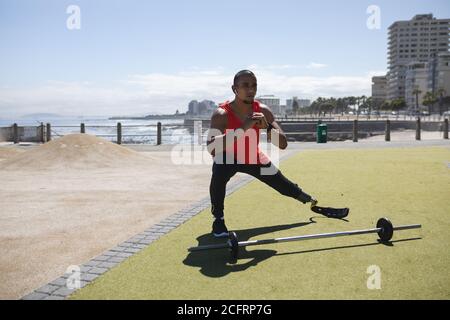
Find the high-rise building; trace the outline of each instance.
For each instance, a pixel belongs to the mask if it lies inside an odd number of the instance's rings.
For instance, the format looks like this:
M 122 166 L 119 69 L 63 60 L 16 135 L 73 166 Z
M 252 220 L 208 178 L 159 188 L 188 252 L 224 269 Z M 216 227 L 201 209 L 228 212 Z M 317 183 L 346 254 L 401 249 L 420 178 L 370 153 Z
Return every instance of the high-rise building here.
M 437 95 L 442 88 L 446 94 L 443 95 L 450 95 L 450 52 L 441 52 L 431 59 L 428 64 L 428 91 L 432 92 Z
M 406 66 L 405 79 L 405 101 L 408 109 L 418 111 L 423 107 L 423 97 L 428 90 L 428 64 L 421 62 L 411 62 Z
M 298 104 L 299 108 L 305 107 L 309 107 L 311 105 L 311 101 L 308 99 L 299 99 L 296 97 L 291 98 L 293 99 L 287 99 L 286 102 L 286 110 L 292 110 L 293 108 L 293 101 L 296 100 Z
M 197 100 L 193 100 L 189 103 L 188 108 L 188 113 L 191 115 L 197 115 L 199 112 L 199 102 Z
M 388 100 L 405 97 L 405 84 L 407 67 L 410 62 L 427 62 L 436 55 L 442 52 L 448 52 L 450 43 L 449 36 L 450 19 L 435 19 L 432 14 L 420 14 L 407 21 L 396 21 L 389 27 L 388 42 L 388 53 L 387 96 Z
M 372 78 L 372 100 L 374 107 L 374 109 L 379 109 L 384 101 L 386 101 L 387 97 L 387 80 L 386 76 L 375 76 L 373 77 Z
M 274 114 L 282 114 L 282 111 L 280 107 L 280 98 L 278 98 L 273 95 L 264 95 L 262 96 L 256 97 L 256 100 L 268 106 Z
M 204 115 L 211 115 L 213 112 L 217 107 L 217 106 L 214 101 L 208 100 L 204 100 L 199 103 L 199 114 Z
M 204 100 L 200 102 L 197 101 L 197 100 L 193 100 L 189 103 L 188 108 L 188 114 L 193 115 L 209 115 L 213 113 L 213 112 L 217 107 L 214 101 L 208 100 Z

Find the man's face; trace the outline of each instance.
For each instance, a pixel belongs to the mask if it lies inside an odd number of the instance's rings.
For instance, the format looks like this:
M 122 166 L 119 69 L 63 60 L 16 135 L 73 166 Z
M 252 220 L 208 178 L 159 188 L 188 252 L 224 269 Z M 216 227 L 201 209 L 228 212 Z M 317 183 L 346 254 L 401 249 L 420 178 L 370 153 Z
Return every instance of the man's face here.
M 250 104 L 253 103 L 257 90 L 257 80 L 251 75 L 243 75 L 238 79 L 237 83 L 234 87 L 235 93 L 238 98 L 246 103 Z

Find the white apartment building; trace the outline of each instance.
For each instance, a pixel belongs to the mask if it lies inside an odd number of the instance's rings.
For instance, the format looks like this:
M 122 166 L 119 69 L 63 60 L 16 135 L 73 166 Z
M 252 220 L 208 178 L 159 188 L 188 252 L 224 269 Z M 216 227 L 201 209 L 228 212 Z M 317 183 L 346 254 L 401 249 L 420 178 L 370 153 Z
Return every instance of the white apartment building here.
M 286 110 L 292 110 L 293 108 L 293 103 L 294 99 L 296 99 L 299 107 L 301 108 L 304 107 L 308 107 L 311 105 L 311 101 L 308 99 L 299 99 L 296 97 L 291 98 L 293 99 L 287 99 L 286 102 Z
M 199 102 L 197 100 L 193 100 L 189 103 L 188 108 L 188 113 L 192 115 L 196 115 L 199 114 Z
M 418 111 L 423 107 L 423 97 L 428 90 L 428 64 L 420 62 L 411 62 L 406 66 L 405 81 L 405 101 L 408 109 Z M 416 104 L 416 97 L 415 90 L 420 90 L 417 96 L 418 107 Z
M 379 108 L 383 102 L 387 99 L 387 77 L 385 76 L 375 76 L 373 77 L 372 78 L 372 99 L 374 106 L 375 109 L 379 109 Z
M 191 115 L 209 115 L 213 113 L 213 112 L 217 107 L 217 106 L 214 101 L 206 100 L 199 102 L 197 100 L 193 100 L 189 103 L 188 108 L 188 113 Z
M 405 84 L 407 67 L 410 62 L 427 62 L 435 56 L 440 53 L 449 51 L 449 35 L 450 19 L 435 19 L 432 14 L 420 14 L 407 21 L 396 21 L 389 27 L 388 38 L 388 63 L 387 86 L 387 96 L 388 100 L 405 97 Z
M 268 106 L 274 114 L 283 115 L 284 115 L 284 110 L 281 109 L 280 104 L 280 98 L 278 98 L 273 95 L 264 95 L 260 96 L 255 98 L 255 99 L 264 104 Z
M 450 52 L 445 53 L 444 52 L 437 54 L 434 58 L 430 60 L 428 70 L 428 91 L 435 93 L 437 96 L 440 89 L 444 89 L 445 92 L 444 95 L 450 95 Z

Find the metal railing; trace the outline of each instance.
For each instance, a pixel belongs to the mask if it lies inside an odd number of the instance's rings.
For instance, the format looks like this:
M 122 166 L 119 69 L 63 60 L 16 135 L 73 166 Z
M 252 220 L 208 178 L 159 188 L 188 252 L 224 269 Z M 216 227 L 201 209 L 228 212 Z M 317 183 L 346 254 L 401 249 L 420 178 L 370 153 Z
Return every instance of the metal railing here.
M 437 122 L 444 121 L 444 119 L 449 117 L 436 114 L 431 115 L 427 116 L 419 115 L 421 116 L 413 115 L 391 115 L 393 114 L 368 115 L 362 114 L 358 115 L 336 114 L 321 116 L 314 115 L 292 116 L 285 117 L 281 116 L 277 116 L 277 121 L 284 122 L 312 121 L 350 121 L 354 120 L 367 121 L 393 120 L 400 121 L 413 121 L 420 117 L 422 121 L 431 122 Z
M 181 140 L 185 141 L 189 139 L 194 126 L 175 124 L 169 124 L 163 125 L 162 123 L 146 125 L 124 125 L 119 122 L 116 126 L 104 125 L 87 125 L 81 122 L 80 126 L 64 126 L 60 125 L 51 127 L 51 131 L 58 137 L 75 133 L 83 133 L 90 134 L 107 139 L 112 142 L 120 144 L 154 144 L 158 145 L 163 144 L 172 144 L 177 143 Z
M 97 136 L 118 144 L 179 144 L 206 143 L 208 128 L 202 126 L 202 121 L 197 121 L 193 124 L 163 124 L 159 122 L 155 125 L 123 125 L 119 122 L 116 126 L 106 125 L 88 125 L 82 122 L 79 126 L 69 125 L 61 125 L 53 126 L 49 123 L 38 126 L 30 127 L 36 129 L 36 136 L 29 141 L 44 143 L 73 133 L 85 133 Z M 392 130 L 393 124 L 398 126 L 396 122 L 389 119 L 385 120 L 384 128 L 381 127 L 382 123 L 370 124 L 371 128 L 366 126 L 362 131 L 360 122 L 356 118 L 350 123 L 340 124 L 335 121 L 322 119 L 317 122 L 299 123 L 291 122 L 281 124 L 289 141 L 314 141 L 317 136 L 317 123 L 329 123 L 330 130 L 327 130 L 327 135 L 333 140 L 343 140 L 352 139 L 355 143 L 359 139 L 375 135 L 385 134 L 385 140 L 390 142 L 390 134 Z M 6 141 L 17 143 L 28 140 L 24 137 L 25 127 L 14 124 L 10 127 L 0 127 L 0 136 L 7 137 Z M 438 125 L 429 121 L 425 124 L 431 125 L 443 133 L 443 138 L 448 139 L 448 121 L 447 117 Z M 422 126 L 423 118 L 416 118 L 414 122 L 407 123 L 411 129 L 415 128 L 417 141 L 421 139 Z M 263 137 L 266 131 L 261 130 Z

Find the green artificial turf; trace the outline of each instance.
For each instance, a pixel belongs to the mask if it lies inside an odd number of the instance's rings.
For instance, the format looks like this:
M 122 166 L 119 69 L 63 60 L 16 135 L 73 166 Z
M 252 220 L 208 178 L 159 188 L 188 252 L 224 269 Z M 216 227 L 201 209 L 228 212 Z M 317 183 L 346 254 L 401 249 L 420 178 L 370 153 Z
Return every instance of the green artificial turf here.
M 228 250 L 188 253 L 186 248 L 197 245 L 224 242 L 211 237 L 210 232 L 212 218 L 208 209 L 193 218 L 72 295 L 71 299 L 400 299 L 450 299 L 450 248 L 450 149 L 442 147 L 388 149 L 303 151 L 283 162 L 280 167 L 284 175 L 317 198 L 321 206 L 350 207 L 350 214 L 345 221 L 325 218 L 311 211 L 308 206 L 281 195 L 259 181 L 254 181 L 227 197 L 225 204 L 225 217 L 228 228 L 237 232 L 240 240 L 272 238 L 306 234 L 372 228 L 380 217 L 388 216 L 395 225 L 418 223 L 423 225 L 422 229 L 399 231 L 395 233 L 390 245 L 380 244 L 375 234 L 263 245 L 241 249 L 240 258 L 235 265 L 228 263 Z M 367 282 L 371 274 L 367 272 L 370 265 L 379 266 L 381 273 L 381 289 L 368 289 Z

